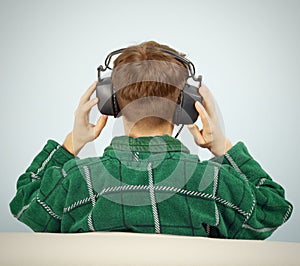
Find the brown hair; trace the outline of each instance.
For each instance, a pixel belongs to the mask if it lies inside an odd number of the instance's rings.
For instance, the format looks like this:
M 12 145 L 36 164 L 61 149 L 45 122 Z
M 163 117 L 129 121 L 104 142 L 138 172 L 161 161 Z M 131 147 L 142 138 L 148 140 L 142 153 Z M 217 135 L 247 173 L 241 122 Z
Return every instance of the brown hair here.
M 182 89 L 188 74 L 187 66 L 171 55 L 161 50 L 162 49 L 171 51 L 179 55 L 184 56 L 168 46 L 152 41 L 148 41 L 138 45 L 130 46 L 123 51 L 115 60 L 112 75 L 112 79 L 116 92 L 117 99 L 122 113 L 125 117 L 131 121 L 135 121 L 147 118 L 149 123 L 158 125 L 166 120 L 171 122 L 180 91 Z M 132 104 L 132 108 L 126 108 Z

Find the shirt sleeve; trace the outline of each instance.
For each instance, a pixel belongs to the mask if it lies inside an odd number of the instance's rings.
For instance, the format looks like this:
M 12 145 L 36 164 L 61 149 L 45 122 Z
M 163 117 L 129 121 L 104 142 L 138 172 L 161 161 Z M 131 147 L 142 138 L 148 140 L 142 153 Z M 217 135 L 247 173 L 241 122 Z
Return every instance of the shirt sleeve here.
M 19 178 L 17 182 L 17 191 L 15 196 L 10 203 L 10 208 L 13 215 L 22 222 L 28 225 L 32 230 L 40 232 L 59 232 L 60 230 L 61 219 L 66 196 L 67 192 L 63 185 L 63 181 L 66 175 L 63 166 L 64 164 L 75 157 L 71 154 L 59 144 L 53 140 L 49 140 L 42 150 L 34 159 L 26 171 Z
M 234 146 L 221 158 L 217 158 L 217 160 L 222 160 L 220 174 L 220 183 L 223 183 L 223 194 L 230 194 L 231 198 L 235 198 L 237 194 L 241 195 L 234 206 L 236 217 L 236 213 L 242 214 L 238 223 L 235 223 L 236 218 L 230 213 L 224 210 L 222 219 L 228 219 L 226 215 L 230 216 L 231 223 L 229 226 L 236 229 L 231 230 L 230 238 L 247 239 L 264 239 L 268 237 L 280 226 L 288 220 L 291 215 L 293 207 L 285 198 L 285 191 L 278 183 L 274 182 L 271 178 L 253 158 L 249 153 L 245 145 L 241 141 Z

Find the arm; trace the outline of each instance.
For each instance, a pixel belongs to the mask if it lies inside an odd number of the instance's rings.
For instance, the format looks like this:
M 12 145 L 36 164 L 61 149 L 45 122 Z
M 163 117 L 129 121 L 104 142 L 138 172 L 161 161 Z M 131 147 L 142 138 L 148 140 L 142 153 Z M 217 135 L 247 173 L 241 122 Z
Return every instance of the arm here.
M 96 125 L 90 124 L 88 120 L 88 116 L 91 109 L 98 102 L 98 98 L 90 99 L 90 98 L 96 87 L 96 83 L 93 83 L 83 95 L 81 98 L 75 114 L 73 131 L 68 134 L 62 146 L 53 140 L 49 140 L 41 152 L 36 156 L 26 172 L 19 177 L 17 184 L 17 192 L 10 204 L 11 211 L 15 217 L 29 226 L 35 231 L 42 231 L 59 232 L 65 200 L 67 195 L 67 189 L 65 186 L 64 181 L 67 174 L 63 167 L 65 163 L 75 158 L 75 156 L 86 143 L 93 140 L 98 137 L 105 125 L 107 120 L 107 116 L 101 116 Z
M 263 169 L 260 165 L 249 153 L 246 147 L 243 143 L 239 142 L 224 155 L 222 165 L 228 166 L 230 172 L 235 172 L 242 180 L 251 193 L 251 197 L 243 199 L 247 201 L 252 200 L 252 206 L 240 229 L 233 236 L 233 238 L 252 239 L 264 239 L 270 236 L 275 230 L 289 219 L 292 213 L 293 207 L 285 198 L 285 191 L 278 183 L 274 182 L 271 178 Z
M 53 140 L 49 140 L 40 153 L 35 158 L 24 174 L 19 177 L 17 184 L 17 192 L 10 204 L 10 208 L 12 213 L 16 218 L 30 227 L 35 231 L 42 231 L 59 232 L 63 206 L 66 193 L 61 184 L 65 174 L 62 167 L 65 163 L 74 158 L 74 156 L 65 150 L 63 147 Z M 43 201 L 47 197 L 47 202 L 52 202 L 51 207 Z
M 190 125 L 189 128 L 197 145 L 208 149 L 216 156 L 212 161 L 216 162 L 219 166 L 219 176 L 218 197 L 232 203 L 236 206 L 243 206 L 240 208 L 224 208 L 224 202 L 218 203 L 220 219 L 223 219 L 225 226 L 217 228 L 221 235 L 233 238 L 265 239 L 279 226 L 288 220 L 292 212 L 292 205 L 286 201 L 283 188 L 278 184 L 274 182 L 271 178 L 252 157 L 243 143 L 239 143 L 232 147 L 231 143 L 222 132 L 215 107 L 213 98 L 207 87 L 203 86 L 198 89 L 203 98 L 203 105 L 196 103 L 196 107 L 202 122 L 204 128 L 200 130 L 196 125 Z M 233 209 L 236 214 L 233 217 Z

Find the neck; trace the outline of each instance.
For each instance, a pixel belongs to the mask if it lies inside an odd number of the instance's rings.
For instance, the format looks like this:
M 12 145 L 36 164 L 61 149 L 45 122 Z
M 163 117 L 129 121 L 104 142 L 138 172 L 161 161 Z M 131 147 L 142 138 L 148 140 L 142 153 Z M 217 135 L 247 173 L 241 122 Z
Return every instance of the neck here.
M 161 136 L 166 134 L 170 136 L 172 136 L 172 131 L 167 131 L 155 130 L 144 132 L 132 130 L 128 133 L 125 132 L 126 134 L 127 135 L 134 138 L 149 136 Z
M 135 138 L 147 136 L 159 136 L 167 134 L 167 135 L 172 136 L 173 130 L 173 125 L 169 123 L 166 123 L 157 127 L 150 126 L 143 123 L 141 124 L 134 124 L 134 125 L 123 120 L 124 124 L 125 134 L 131 137 Z

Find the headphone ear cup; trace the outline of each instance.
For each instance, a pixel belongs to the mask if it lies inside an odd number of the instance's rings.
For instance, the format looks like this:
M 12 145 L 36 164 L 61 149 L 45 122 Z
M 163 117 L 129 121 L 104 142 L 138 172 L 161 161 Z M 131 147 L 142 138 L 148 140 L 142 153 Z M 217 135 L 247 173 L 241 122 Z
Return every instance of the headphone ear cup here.
M 184 87 L 179 96 L 178 101 L 174 115 L 174 124 L 178 125 L 181 124 L 191 124 L 195 123 L 198 117 L 198 113 L 195 107 L 195 102 L 197 101 L 202 102 L 202 98 L 200 94 L 199 93 L 198 88 L 187 83 L 186 83 Z
M 117 117 L 120 111 L 119 108 L 116 96 L 114 91 L 111 77 L 107 77 L 98 81 L 96 88 L 96 95 L 99 100 L 98 103 L 98 108 L 101 113 L 107 115 L 112 115 L 115 117 Z

